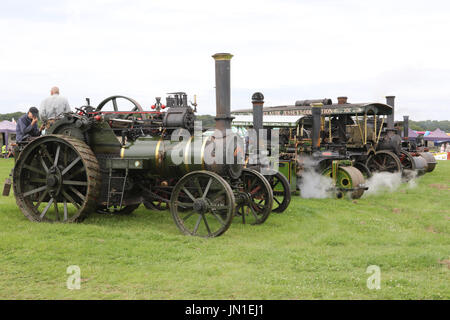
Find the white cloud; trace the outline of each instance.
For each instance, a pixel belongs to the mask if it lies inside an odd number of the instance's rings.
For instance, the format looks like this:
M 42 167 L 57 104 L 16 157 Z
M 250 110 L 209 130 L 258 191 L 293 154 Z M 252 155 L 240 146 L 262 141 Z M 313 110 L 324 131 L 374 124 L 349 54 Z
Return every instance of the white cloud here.
M 95 104 L 111 94 L 130 95 L 146 107 L 152 104 L 155 96 L 164 96 L 166 92 L 184 90 L 190 94 L 198 94 L 200 113 L 214 113 L 214 74 L 212 53 L 227 51 L 235 55 L 232 61 L 232 105 L 237 108 L 248 105 L 253 91 L 262 91 L 266 97 L 266 104 L 287 104 L 303 98 L 349 96 L 350 101 L 384 101 L 384 95 L 393 94 L 398 97 L 398 118 L 404 112 L 417 119 L 449 119 L 450 47 L 446 40 L 450 27 L 448 16 L 450 5 L 443 1 L 250 1 L 160 1 L 83 0 L 79 1 L 44 1 L 37 4 L 33 1 L 8 1 L 0 3 L 0 113 L 38 104 L 46 95 L 51 86 L 58 85 L 74 107 L 82 104 L 88 95 Z

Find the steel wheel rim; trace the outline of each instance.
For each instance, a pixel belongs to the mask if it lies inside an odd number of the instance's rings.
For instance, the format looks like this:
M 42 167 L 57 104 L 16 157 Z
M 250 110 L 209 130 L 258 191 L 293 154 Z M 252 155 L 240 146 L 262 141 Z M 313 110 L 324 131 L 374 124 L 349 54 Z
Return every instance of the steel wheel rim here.
M 208 238 L 220 236 L 228 229 L 231 224 L 234 215 L 235 205 L 235 201 L 233 193 L 230 187 L 226 181 L 218 175 L 212 172 L 204 171 L 196 171 L 186 175 L 175 185 L 171 198 L 170 205 L 170 209 L 175 222 L 178 227 L 184 234 Z
M 410 170 L 412 171 L 416 169 L 415 163 L 413 158 L 408 151 L 401 151 L 400 161 L 401 161 L 404 170 L 405 169 Z
M 38 138 L 31 143 L 21 152 L 14 169 L 14 191 L 17 203 L 26 217 L 33 221 L 46 222 L 73 222 L 84 218 L 86 213 L 90 211 L 93 204 L 94 197 L 98 195 L 97 187 L 95 189 L 96 182 L 89 181 L 89 172 L 97 173 L 98 167 L 96 160 L 88 165 L 82 153 L 77 149 L 89 148 L 82 142 L 74 139 L 63 138 L 55 135 Z
M 265 176 L 269 183 L 271 187 L 273 194 L 273 206 L 272 211 L 275 212 L 280 213 L 284 212 L 289 205 L 291 199 L 290 186 L 288 181 L 286 177 L 282 173 L 278 172 L 275 172 L 271 175 Z M 282 187 L 284 191 L 274 190 L 278 187 Z
M 367 166 L 371 172 L 389 172 L 393 173 L 396 172 L 400 172 L 402 168 L 401 163 L 397 156 L 393 153 L 388 151 L 384 151 L 379 151 L 369 157 L 366 163 L 366 167 Z
M 271 186 L 265 177 L 257 171 L 250 169 L 243 169 L 241 179 L 243 183 L 239 191 L 245 200 L 240 203 L 237 207 L 236 214 L 240 216 L 244 224 L 248 223 L 252 225 L 262 224 L 266 221 L 272 210 L 273 204 L 273 194 Z

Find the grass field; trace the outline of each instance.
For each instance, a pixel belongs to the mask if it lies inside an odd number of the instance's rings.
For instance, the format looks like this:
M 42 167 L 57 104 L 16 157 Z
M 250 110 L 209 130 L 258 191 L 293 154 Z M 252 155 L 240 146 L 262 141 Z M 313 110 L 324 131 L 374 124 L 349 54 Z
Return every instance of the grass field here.
M 327 199 L 302 199 L 296 196 L 285 213 L 272 215 L 263 226 L 242 225 L 236 220 L 228 231 L 221 237 L 210 240 L 184 236 L 179 233 L 169 213 L 148 211 L 142 206 L 129 217 L 94 214 L 80 224 L 42 224 L 29 222 L 16 206 L 13 196 L 0 198 L 0 299 L 450 299 L 450 161 L 440 161 L 435 171 L 420 178 L 415 189 L 404 185 L 395 192 L 370 196 L 356 201 Z M 81 290 L 68 290 L 66 268 L 72 264 L 81 267 Z M 366 270 L 371 264 L 381 267 L 381 290 L 368 290 L 366 283 L 368 276 Z M 13 164 L 13 160 L 0 160 L 0 177 L 2 184 Z

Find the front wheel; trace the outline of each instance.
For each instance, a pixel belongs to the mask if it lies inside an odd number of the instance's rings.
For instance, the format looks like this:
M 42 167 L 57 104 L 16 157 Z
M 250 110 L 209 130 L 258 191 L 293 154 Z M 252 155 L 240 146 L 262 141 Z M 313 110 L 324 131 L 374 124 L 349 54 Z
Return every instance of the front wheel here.
M 213 172 L 207 171 L 196 171 L 186 174 L 175 186 L 170 201 L 170 210 L 175 223 L 182 233 L 188 235 L 204 237 L 208 238 L 220 236 L 230 227 L 234 214 L 236 205 L 234 195 L 232 190 L 228 183 L 220 176 Z
M 353 199 L 357 199 L 361 197 L 365 191 L 363 187 L 365 180 L 363 174 L 359 170 L 354 167 L 346 166 L 340 166 L 337 171 L 337 176 L 333 178 L 333 171 L 331 167 L 325 169 L 322 173 L 322 175 L 332 178 L 336 183 L 335 187 L 341 191 L 337 194 L 339 195 L 343 194 L 340 192 L 351 192 L 349 196 Z
M 248 223 L 255 225 L 264 223 L 267 219 L 271 212 L 273 207 L 273 192 L 271 186 L 265 177 L 260 173 L 255 170 L 244 168 L 241 177 L 241 185 L 237 193 L 239 197 L 236 215 L 241 216 L 243 224 Z
M 281 173 L 277 171 L 270 175 L 265 175 L 265 177 L 268 181 L 270 185 L 273 192 L 273 206 L 272 211 L 274 212 L 281 213 L 285 211 L 289 205 L 291 200 L 290 184 L 287 178 Z

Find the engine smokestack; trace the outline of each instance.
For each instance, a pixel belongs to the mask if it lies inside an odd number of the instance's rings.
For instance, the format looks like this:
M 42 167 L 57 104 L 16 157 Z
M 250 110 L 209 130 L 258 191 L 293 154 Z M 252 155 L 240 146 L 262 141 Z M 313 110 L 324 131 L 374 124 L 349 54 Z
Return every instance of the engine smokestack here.
M 392 107 L 392 114 L 387 116 L 387 128 L 390 129 L 394 129 L 394 119 L 395 101 L 395 96 L 386 96 L 386 104 Z
M 403 116 L 404 119 L 403 124 L 403 138 L 406 142 L 408 140 L 409 136 L 409 116 Z
M 315 151 L 319 149 L 320 145 L 320 141 L 321 119 L 321 113 L 323 104 L 321 103 L 313 103 L 312 105 L 311 103 L 312 111 L 312 122 L 313 120 L 312 127 L 312 150 Z
M 233 55 L 229 53 L 217 53 L 212 56 L 215 60 L 215 71 L 216 93 L 216 129 L 220 130 L 224 133 L 226 129 L 231 129 L 231 123 L 234 117 L 231 117 L 230 102 L 230 61 Z
M 256 132 L 257 142 L 257 153 L 259 156 L 260 140 L 260 129 L 263 129 L 263 112 L 264 96 L 261 92 L 257 92 L 252 95 L 253 113 L 253 127 Z
M 264 96 L 261 92 L 257 92 L 252 95 L 253 115 L 253 126 L 255 130 L 258 130 L 263 129 L 263 112 Z
M 222 176 L 227 176 L 236 179 L 241 176 L 243 168 L 244 159 L 243 150 L 240 145 L 242 139 L 238 135 L 231 133 L 231 124 L 234 117 L 231 117 L 230 98 L 230 61 L 233 55 L 229 53 L 217 53 L 212 56 L 215 61 L 216 104 L 216 130 L 221 132 L 223 136 L 217 136 L 214 134 L 214 149 L 220 148 L 223 152 L 217 152 L 217 158 L 210 166 L 211 170 Z M 224 158 L 219 158 L 221 153 Z

